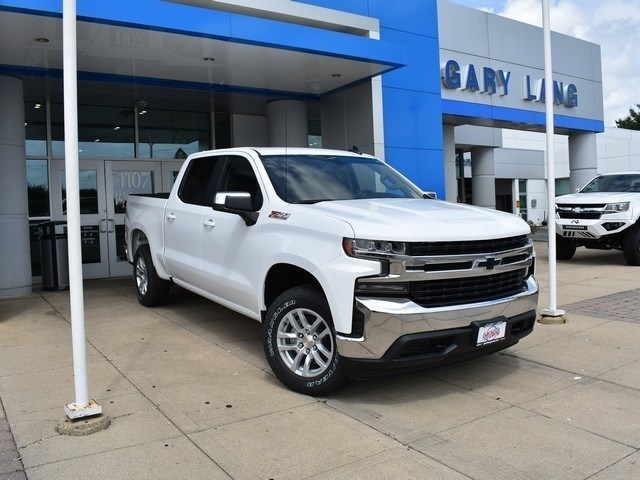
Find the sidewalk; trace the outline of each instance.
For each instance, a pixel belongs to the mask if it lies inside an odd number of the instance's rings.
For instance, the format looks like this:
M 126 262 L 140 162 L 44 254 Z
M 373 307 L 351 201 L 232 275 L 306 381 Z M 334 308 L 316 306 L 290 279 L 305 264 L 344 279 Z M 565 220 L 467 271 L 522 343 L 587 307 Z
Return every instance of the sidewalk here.
M 425 479 L 444 480 L 583 479 L 596 480 L 637 478 L 640 452 L 640 268 L 626 266 L 621 253 L 579 250 L 573 260 L 557 264 L 557 305 L 568 313 L 565 325 L 537 325 L 532 334 L 506 352 L 453 367 L 371 381 L 354 382 L 334 397 L 312 398 L 289 391 L 273 377 L 262 352 L 259 324 L 175 287 L 168 305 L 150 310 L 137 303 L 130 279 L 85 281 L 85 308 L 90 398 L 96 398 L 112 421 L 108 429 L 83 438 L 58 435 L 53 429 L 64 416 L 63 405 L 74 401 L 74 393 L 68 292 L 36 292 L 25 298 L 0 300 L 0 400 L 0 479 L 44 480 L 67 479 Z M 541 284 L 540 309 L 548 307 L 547 244 L 537 241 L 538 278 Z M 15 465 L 15 452 L 3 450 L 9 439 L 2 427 L 8 423 L 25 470 L 7 471 Z

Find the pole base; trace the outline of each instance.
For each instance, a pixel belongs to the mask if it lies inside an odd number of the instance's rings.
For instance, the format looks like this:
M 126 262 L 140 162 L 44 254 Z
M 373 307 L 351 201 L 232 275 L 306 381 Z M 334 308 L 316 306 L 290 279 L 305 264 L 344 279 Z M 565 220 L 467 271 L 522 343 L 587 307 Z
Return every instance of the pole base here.
M 557 324 L 565 324 L 567 320 L 566 319 L 564 310 L 557 309 L 553 310 L 548 309 L 544 309 L 541 311 L 541 315 L 537 322 L 544 324 L 550 325 Z
M 82 404 L 74 403 L 66 404 L 64 408 L 66 414 L 69 419 L 75 419 L 93 416 L 102 414 L 102 408 L 100 404 L 95 400 L 90 400 L 88 404 Z
M 62 435 L 75 436 L 86 436 L 107 429 L 110 425 L 111 421 L 109 417 L 105 415 L 99 415 L 97 416 L 81 418 L 73 420 L 68 418 L 61 419 L 56 427 L 56 432 Z

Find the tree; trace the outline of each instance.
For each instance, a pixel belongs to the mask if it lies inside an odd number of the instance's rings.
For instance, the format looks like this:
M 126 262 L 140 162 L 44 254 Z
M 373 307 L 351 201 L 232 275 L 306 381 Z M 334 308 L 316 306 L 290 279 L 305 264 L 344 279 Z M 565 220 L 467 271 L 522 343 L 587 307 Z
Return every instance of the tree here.
M 615 120 L 616 125 L 618 128 L 622 128 L 634 130 L 640 130 L 640 111 L 637 111 L 630 107 L 628 116 L 624 118 Z M 640 108 L 640 104 L 636 104 L 636 107 Z

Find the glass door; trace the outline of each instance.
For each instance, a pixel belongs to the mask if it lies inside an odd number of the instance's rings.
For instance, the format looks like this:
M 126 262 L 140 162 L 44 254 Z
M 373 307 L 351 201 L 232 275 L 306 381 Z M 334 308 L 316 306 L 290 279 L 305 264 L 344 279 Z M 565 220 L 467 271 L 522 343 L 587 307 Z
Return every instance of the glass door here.
M 124 219 L 126 211 L 126 203 L 129 194 L 150 194 L 161 191 L 161 169 L 160 162 L 130 161 L 105 161 L 106 196 L 106 223 L 108 239 L 109 259 L 109 276 L 124 276 L 131 275 L 132 267 L 127 261 L 124 248 L 125 235 L 124 230 Z
M 103 278 L 109 276 L 108 248 L 106 213 L 104 162 L 96 160 L 80 162 L 79 170 L 81 250 L 84 278 Z M 51 174 L 52 194 L 52 220 L 67 220 L 66 195 L 66 177 L 64 160 L 54 160 Z

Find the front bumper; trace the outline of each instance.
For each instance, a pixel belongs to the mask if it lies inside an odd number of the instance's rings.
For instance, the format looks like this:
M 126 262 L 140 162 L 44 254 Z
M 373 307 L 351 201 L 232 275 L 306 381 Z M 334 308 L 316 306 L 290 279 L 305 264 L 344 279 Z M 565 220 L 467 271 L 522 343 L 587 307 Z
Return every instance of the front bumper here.
M 514 296 L 494 301 L 451 307 L 423 308 L 410 301 L 402 300 L 356 298 L 356 306 L 364 315 L 364 333 L 359 339 L 337 335 L 339 354 L 349 363 L 373 368 L 427 365 L 497 351 L 512 345 L 532 331 L 535 321 L 539 287 L 534 277 L 530 276 L 527 280 L 525 291 Z M 507 333 L 503 341 L 482 347 L 475 347 L 473 322 L 500 320 L 507 320 Z M 424 342 L 426 347 L 421 350 L 411 344 L 417 342 Z M 437 348 L 431 348 L 426 344 L 434 344 Z
M 621 232 L 636 222 L 622 214 L 610 214 L 597 219 L 556 219 L 556 234 L 562 237 L 580 239 L 596 239 Z

